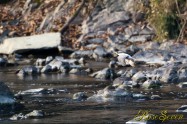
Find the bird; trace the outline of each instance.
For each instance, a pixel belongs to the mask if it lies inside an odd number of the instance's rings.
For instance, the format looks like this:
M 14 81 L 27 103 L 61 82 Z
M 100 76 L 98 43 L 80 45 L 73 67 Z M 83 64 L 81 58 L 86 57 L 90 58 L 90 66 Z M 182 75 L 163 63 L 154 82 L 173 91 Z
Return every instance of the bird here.
M 128 54 L 124 53 L 126 52 L 119 51 L 115 54 L 117 54 L 117 59 L 120 65 L 121 64 L 123 66 L 129 65 L 133 67 L 135 67 L 135 61 L 133 57 Z

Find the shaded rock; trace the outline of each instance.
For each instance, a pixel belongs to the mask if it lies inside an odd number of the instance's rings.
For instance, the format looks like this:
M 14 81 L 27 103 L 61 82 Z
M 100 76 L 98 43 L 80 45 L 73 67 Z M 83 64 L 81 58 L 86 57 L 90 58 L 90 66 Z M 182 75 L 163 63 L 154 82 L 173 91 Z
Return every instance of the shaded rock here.
M 113 55 L 111 55 L 111 54 L 106 51 L 103 47 L 99 46 L 94 50 L 93 57 L 96 61 L 102 61 L 103 58 L 107 58 Z
M 3 54 L 8 54 L 17 53 L 22 53 L 26 52 L 30 50 L 37 50 L 48 49 L 57 48 L 60 44 L 61 42 L 60 33 L 48 33 L 44 34 L 38 35 L 24 37 L 10 38 L 4 40 L 3 42 L 0 46 L 0 53 Z
M 0 56 L 0 66 L 5 66 L 9 63 L 8 62 L 5 58 L 1 58 Z
M 85 92 L 77 92 L 79 93 L 75 93 L 73 96 L 73 100 L 81 101 L 85 101 L 88 97 L 86 96 Z
M 71 68 L 69 63 L 62 63 L 64 64 L 60 67 L 60 71 L 63 73 L 69 73 Z
M 132 18 L 133 22 L 136 23 L 144 20 L 145 14 L 146 13 L 139 12 L 137 13 L 135 13 Z
M 160 88 L 161 85 L 160 81 L 156 80 L 149 80 L 145 81 L 142 85 L 143 88 L 150 89 L 155 89 Z

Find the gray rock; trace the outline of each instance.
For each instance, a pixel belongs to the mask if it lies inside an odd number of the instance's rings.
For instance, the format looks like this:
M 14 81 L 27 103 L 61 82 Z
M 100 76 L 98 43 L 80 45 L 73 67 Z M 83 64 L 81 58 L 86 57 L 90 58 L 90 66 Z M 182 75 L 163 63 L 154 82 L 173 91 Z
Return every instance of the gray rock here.
M 46 62 L 46 59 L 44 59 L 38 58 L 36 61 L 36 66 L 44 66 Z
M 93 51 L 89 51 L 91 50 L 87 51 L 77 51 L 71 54 L 70 58 L 83 58 L 81 57 L 85 58 L 89 58 L 93 55 Z
M 146 81 L 147 79 L 146 74 L 143 72 L 140 71 L 138 72 L 134 75 L 133 75 L 132 79 L 133 81 L 142 83 Z
M 36 89 L 31 89 L 24 91 L 19 92 L 18 94 L 23 95 L 29 95 L 40 94 L 44 94 L 46 91 L 47 90 L 43 88 L 40 88 Z
M 104 42 L 104 40 L 99 38 L 94 38 L 96 39 L 91 39 L 87 41 L 89 44 L 103 44 Z
M 55 59 L 48 64 L 50 67 L 51 65 L 52 71 L 56 71 L 59 70 L 62 65 L 62 61 L 60 61 L 56 59 Z
M 148 119 L 151 118 L 152 118 L 156 116 L 156 115 L 151 114 L 147 113 L 146 115 L 142 116 L 143 113 L 145 114 L 145 112 L 142 112 L 141 111 L 140 116 L 137 116 L 133 119 L 125 123 L 128 124 L 161 124 L 162 123 L 161 120 L 157 119 L 158 120 L 152 119 Z
M 18 113 L 20 114 L 16 114 L 11 117 L 10 120 L 14 121 L 26 119 L 25 115 L 22 113 Z
M 187 105 L 183 105 L 177 109 L 176 112 L 185 112 L 186 114 L 187 110 Z
M 131 39 L 128 39 L 128 41 L 133 42 L 141 42 L 150 41 L 152 39 L 152 35 L 140 35 L 138 36 L 133 36 L 129 38 Z
M 13 93 L 11 92 L 7 85 L 6 85 L 2 82 L 0 82 L 0 107 L 2 110 L 1 106 L 4 105 L 8 105 L 6 104 L 11 105 L 12 105 L 17 101 L 15 101 Z
M 18 72 L 18 75 L 23 75 L 21 74 L 26 75 L 24 74 L 29 75 L 27 74 L 31 75 L 35 75 L 40 73 L 40 71 L 37 67 L 33 66 L 29 66 L 25 67 Z
M 8 62 L 5 58 L 1 58 L 0 56 L 0 66 L 5 66 L 9 63 Z
M 53 59 L 53 57 L 52 56 L 48 56 L 47 58 L 46 56 L 46 63 L 44 64 L 49 64 Z
M 41 70 L 41 73 L 48 73 L 53 71 L 52 67 L 49 65 L 44 66 Z
M 113 79 L 117 77 L 117 76 L 114 70 L 109 68 L 106 68 L 102 70 L 94 73 L 89 76 L 99 79 Z
M 139 94 L 133 94 L 133 99 L 138 100 L 149 100 L 149 97 L 147 95 Z
M 60 71 L 63 73 L 67 73 L 65 74 L 69 73 L 71 68 L 69 63 L 62 63 L 64 64 L 60 67 Z
M 145 81 L 142 85 L 143 88 L 150 89 L 155 89 L 160 88 L 161 85 L 160 81 L 156 80 L 149 80 Z
M 182 82 L 184 83 L 180 83 L 178 86 L 181 88 L 187 88 L 187 82 Z
M 152 95 L 151 98 L 151 100 L 161 100 L 163 98 L 158 95 Z
M 44 117 L 44 112 L 41 110 L 33 110 L 33 111 L 25 115 L 26 118 L 41 117 Z
M 81 101 L 85 101 L 88 97 L 87 97 L 85 92 L 77 92 L 79 93 L 75 93 L 73 96 L 73 100 Z

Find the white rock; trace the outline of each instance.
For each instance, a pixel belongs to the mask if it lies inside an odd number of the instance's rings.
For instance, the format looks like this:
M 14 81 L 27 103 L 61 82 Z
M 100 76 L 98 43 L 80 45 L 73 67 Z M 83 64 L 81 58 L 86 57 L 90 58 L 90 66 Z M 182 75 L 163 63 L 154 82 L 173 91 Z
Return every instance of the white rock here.
M 31 36 L 22 37 L 10 38 L 4 40 L 2 44 L 0 44 L 0 53 L 3 54 L 11 54 L 17 51 L 22 52 L 30 50 L 44 49 L 57 48 L 60 44 L 61 40 L 60 33 L 48 33 L 44 34 Z

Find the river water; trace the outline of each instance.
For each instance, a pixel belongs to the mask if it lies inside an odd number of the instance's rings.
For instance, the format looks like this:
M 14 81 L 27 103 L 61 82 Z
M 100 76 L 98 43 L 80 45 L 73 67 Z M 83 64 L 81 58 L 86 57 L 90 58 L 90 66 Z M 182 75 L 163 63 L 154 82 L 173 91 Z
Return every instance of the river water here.
M 177 94 L 180 93 L 187 94 L 186 89 L 181 89 L 173 85 L 165 85 L 162 89 L 153 91 L 146 91 L 148 95 L 152 93 L 150 92 L 154 92 L 160 95 L 161 94 L 163 98 L 162 100 L 136 101 L 121 101 L 104 103 L 90 102 L 81 102 L 73 101 L 72 98 L 73 94 L 79 92 L 85 92 L 89 95 L 93 95 L 93 93 L 99 90 L 104 88 L 112 83 L 112 81 L 100 80 L 94 79 L 84 75 L 83 76 L 70 74 L 71 75 L 59 74 L 53 74 L 34 76 L 28 76 L 24 78 L 19 77 L 13 73 L 10 73 L 9 69 L 15 69 L 15 67 L 9 67 L 11 68 L 1 69 L 0 76 L 0 80 L 6 83 L 15 94 L 19 92 L 31 89 L 44 88 L 50 88 L 57 89 L 62 92 L 47 94 L 40 94 L 30 95 L 24 96 L 22 102 L 26 107 L 22 110 L 15 112 L 18 113 L 28 113 L 34 110 L 43 110 L 46 114 L 44 118 L 31 119 L 15 121 L 10 121 L 6 119 L 10 117 L 11 116 L 3 115 L 0 118 L 5 118 L 5 120 L 0 121 L 0 123 L 4 124 L 14 123 L 18 124 L 31 123 L 37 124 L 66 123 L 103 123 L 123 123 L 123 124 L 127 121 L 132 119 L 140 110 L 151 110 L 151 113 L 159 113 L 163 110 L 167 110 L 169 114 L 175 114 L 176 109 L 183 105 L 187 104 L 187 99 L 180 99 Z M 185 124 L 187 121 L 187 114 L 184 114 L 185 119 L 178 121 L 172 121 L 167 123 L 180 124 Z M 107 65 L 106 63 L 93 63 L 92 66 L 96 69 L 100 69 Z M 141 92 L 141 89 L 139 89 L 133 92 Z

